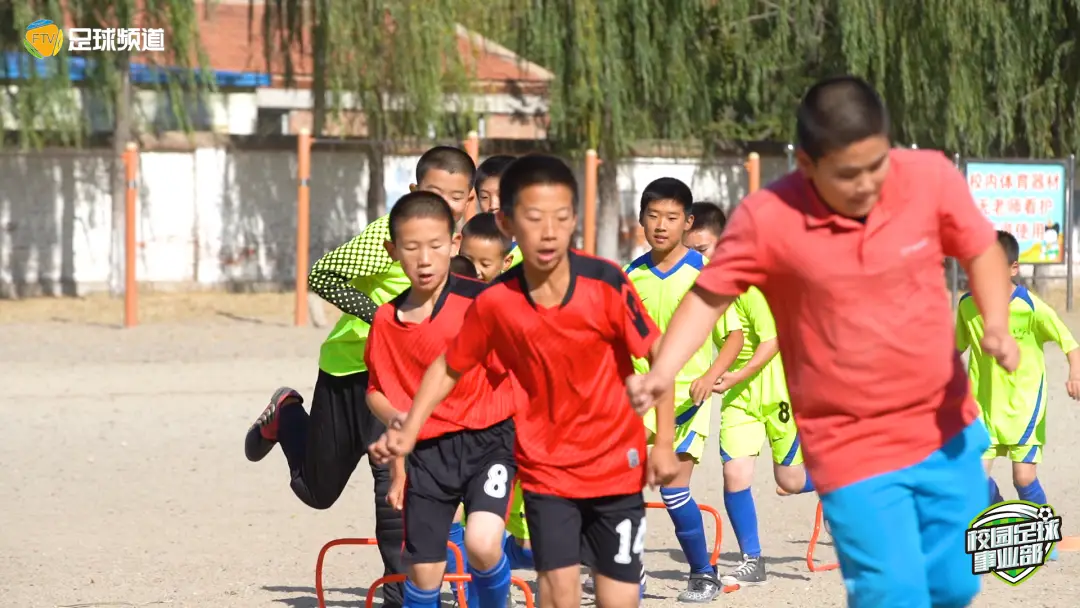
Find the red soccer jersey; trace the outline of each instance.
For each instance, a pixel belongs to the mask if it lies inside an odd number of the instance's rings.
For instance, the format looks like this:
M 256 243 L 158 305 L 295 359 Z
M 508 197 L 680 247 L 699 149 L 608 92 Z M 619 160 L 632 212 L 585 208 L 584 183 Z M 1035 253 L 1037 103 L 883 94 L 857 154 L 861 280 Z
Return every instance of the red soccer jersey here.
M 953 319 L 943 271 L 944 256 L 967 260 L 985 251 L 995 243 L 995 231 L 976 206 L 963 176 L 940 152 L 893 150 L 880 199 L 863 223 L 832 213 L 817 197 L 811 183 L 795 172 L 747 198 L 734 212 L 710 264 L 700 274 L 696 285 L 718 294 L 736 296 L 755 284 L 765 294 L 776 321 L 778 340 L 809 475 L 821 494 L 873 476 L 916 464 L 941 447 L 978 416 L 954 340 Z
M 409 409 L 424 374 L 432 362 L 445 352 L 448 344 L 460 331 L 467 311 L 474 300 L 488 285 L 455 275 L 450 275 L 430 317 L 419 323 L 406 323 L 398 319 L 397 310 L 408 295 L 408 291 L 392 301 L 379 307 L 372 322 L 365 352 L 365 360 L 369 373 L 368 392 L 382 392 L 401 412 Z M 461 377 L 450 395 L 438 405 L 420 432 L 418 439 L 423 440 L 466 429 L 484 429 L 511 417 L 522 395 L 511 377 L 492 355 L 481 358 L 483 365 L 475 367 Z
M 644 487 L 646 452 L 644 425 L 629 403 L 623 380 L 634 373 L 631 356 L 644 357 L 661 332 L 644 312 L 638 295 L 622 270 L 611 262 L 573 251 L 569 253 L 571 280 L 562 305 L 544 309 L 531 300 L 521 264 L 503 274 L 475 300 L 456 339 L 451 344 L 446 356 L 450 369 L 470 373 L 493 350 L 527 393 L 529 402 L 516 413 L 516 457 L 524 490 L 574 499 L 638 493 Z

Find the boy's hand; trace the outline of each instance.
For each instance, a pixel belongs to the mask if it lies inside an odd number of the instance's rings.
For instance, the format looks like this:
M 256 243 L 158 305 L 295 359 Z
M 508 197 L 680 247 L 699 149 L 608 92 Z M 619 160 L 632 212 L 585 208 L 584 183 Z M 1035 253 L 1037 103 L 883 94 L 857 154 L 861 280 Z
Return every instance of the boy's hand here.
M 678 460 L 670 443 L 664 444 L 658 444 L 653 447 L 649 455 L 648 460 L 647 483 L 652 488 L 668 485 L 675 479 L 679 470 Z
M 406 485 L 406 474 L 404 469 L 403 460 L 399 458 L 395 460 L 394 464 L 391 468 L 391 486 L 387 495 L 387 503 L 394 509 L 399 511 L 403 510 L 405 483 Z
M 407 424 L 407 415 L 402 413 L 389 421 L 387 430 L 384 436 L 386 439 L 386 446 L 390 454 L 394 457 L 402 457 L 408 455 L 414 449 L 417 438 L 418 431 L 413 429 Z
M 1010 373 L 1016 371 L 1020 356 L 1017 343 L 1007 328 L 989 327 L 984 327 L 984 334 L 980 344 L 985 352 L 994 357 L 1000 366 Z
M 663 395 L 674 383 L 674 378 L 662 378 L 652 371 L 641 375 L 635 374 L 626 379 L 627 392 L 632 405 L 639 415 L 643 415 L 653 408 L 656 401 L 660 399 Z
M 691 384 L 690 389 L 690 395 L 694 403 L 701 403 L 708 398 L 719 378 L 715 378 L 707 375 L 695 379 Z
M 712 385 L 711 390 L 713 393 L 720 394 L 731 388 L 736 382 L 732 373 L 725 373 Z
M 1075 400 L 1080 400 L 1080 374 L 1071 373 L 1066 383 L 1066 390 L 1070 397 Z

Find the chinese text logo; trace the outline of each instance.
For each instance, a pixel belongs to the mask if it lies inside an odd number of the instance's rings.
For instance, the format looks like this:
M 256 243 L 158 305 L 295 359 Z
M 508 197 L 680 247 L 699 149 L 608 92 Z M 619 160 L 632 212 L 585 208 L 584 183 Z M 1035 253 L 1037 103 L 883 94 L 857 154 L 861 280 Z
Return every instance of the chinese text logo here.
M 158 28 L 69 28 L 69 51 L 104 51 L 108 52 L 123 51 L 164 51 L 164 29 Z
M 57 55 L 63 47 L 64 36 L 62 30 L 50 20 L 40 19 L 27 26 L 24 41 L 24 45 L 27 51 L 36 58 L 43 58 Z
M 1051 552 L 1054 544 L 1061 541 L 1061 517 L 1055 515 L 1051 505 L 1039 505 L 1025 501 L 1008 501 L 993 505 L 975 517 L 966 533 L 966 552 L 972 556 L 972 570 L 975 575 L 991 573 L 1011 585 L 1017 585 L 1026 580 L 1045 563 Z

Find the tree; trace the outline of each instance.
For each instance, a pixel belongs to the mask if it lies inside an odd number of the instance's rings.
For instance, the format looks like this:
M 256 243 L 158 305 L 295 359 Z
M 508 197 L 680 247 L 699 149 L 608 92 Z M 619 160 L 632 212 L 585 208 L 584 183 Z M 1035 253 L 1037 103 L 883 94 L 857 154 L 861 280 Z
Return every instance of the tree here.
M 706 102 L 709 86 L 703 77 L 710 54 L 700 35 L 708 4 L 702 0 L 540 0 L 532 2 L 497 0 L 486 3 L 485 34 L 509 42 L 516 52 L 554 72 L 556 77 L 551 91 L 549 137 L 559 152 L 579 159 L 586 149 L 596 149 L 603 162 L 600 168 L 598 225 L 619 226 L 621 202 L 616 183 L 618 161 L 628 155 L 633 143 L 648 140 L 679 142 L 694 138 L 711 117 L 711 106 Z M 597 252 L 604 257 L 619 258 L 617 230 L 603 230 L 598 233 Z
M 67 16 L 76 27 L 101 29 L 138 27 L 164 29 L 165 52 L 136 55 L 135 59 L 152 66 L 170 66 L 162 71 L 158 86 L 173 99 L 172 110 L 185 130 L 191 130 L 184 100 L 186 91 L 213 88 L 212 79 L 195 77 L 194 68 L 206 64 L 199 40 L 196 8 L 191 0 L 160 0 L 148 11 L 145 2 L 138 0 L 25 0 L 9 5 L 8 10 L 0 10 L 0 49 L 18 58 L 19 76 L 0 71 L 0 78 L 18 85 L 12 104 L 15 124 L 0 124 L 5 131 L 17 131 L 19 144 L 24 148 L 40 147 L 48 143 L 80 145 L 91 131 L 91 107 L 101 107 L 112 120 L 112 243 L 110 255 L 110 289 L 115 294 L 122 292 L 124 267 L 123 244 L 125 197 L 124 168 L 121 160 L 126 144 L 135 137 L 131 98 L 132 94 L 131 77 L 132 53 L 119 48 L 92 52 L 77 59 L 64 50 L 55 57 L 35 60 L 22 48 L 26 25 L 43 17 L 63 26 Z M 85 60 L 85 79 L 75 87 L 70 78 L 72 61 Z
M 354 0 L 349 2 L 277 0 L 268 8 L 263 24 L 264 37 L 273 42 L 266 50 L 268 64 L 284 60 L 286 81 L 292 84 L 296 72 L 295 57 L 312 53 L 313 131 L 318 137 L 334 130 L 342 134 L 344 125 L 359 124 L 366 129 L 368 141 L 369 179 L 367 210 L 369 221 L 385 213 L 384 163 L 390 141 L 449 136 L 459 140 L 463 134 L 461 127 L 475 124 L 469 97 L 474 65 L 459 51 L 457 23 L 467 22 L 481 10 L 480 3 L 463 0 L 396 1 L 392 0 Z

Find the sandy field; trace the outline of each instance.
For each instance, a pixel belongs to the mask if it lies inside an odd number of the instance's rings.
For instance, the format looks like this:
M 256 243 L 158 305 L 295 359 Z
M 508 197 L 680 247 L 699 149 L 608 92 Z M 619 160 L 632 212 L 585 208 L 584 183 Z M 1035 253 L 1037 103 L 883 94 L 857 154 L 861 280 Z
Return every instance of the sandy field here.
M 336 536 L 373 536 L 370 476 L 363 463 L 337 506 L 319 513 L 304 506 L 289 492 L 286 462 L 278 449 L 260 464 L 247 463 L 242 454 L 242 437 L 274 388 L 287 383 L 309 395 L 315 379 L 318 347 L 326 329 L 290 328 L 292 295 L 148 295 L 142 300 L 141 327 L 120 330 L 121 302 L 104 297 L 0 302 L 0 374 L 7 397 L 0 405 L 6 431 L 0 445 L 0 607 L 171 607 L 316 608 L 313 573 L 318 548 Z M 816 502 L 813 497 L 776 497 L 769 467 L 760 462 L 755 493 L 770 576 L 769 586 L 724 595 L 714 606 L 844 606 L 843 587 L 839 572 L 808 573 L 805 557 Z M 1075 438 L 1080 432 L 1080 406 L 1069 402 L 1063 388 L 1067 369 L 1061 353 L 1049 348 L 1050 438 L 1040 476 L 1052 502 L 1063 514 L 1066 535 L 1080 535 L 1080 459 L 1075 457 Z M 1063 552 L 1060 558 L 1017 589 L 989 577 L 975 606 L 1076 607 L 1080 602 L 1080 555 Z M 646 563 L 650 574 L 647 607 L 673 606 L 684 575 L 680 552 L 666 513 L 654 509 L 649 515 Z M 369 584 L 382 569 L 373 548 L 345 548 L 331 554 L 325 567 L 329 606 L 361 606 Z M 692 484 L 698 501 L 722 508 L 720 460 L 713 440 L 706 459 Z M 725 525 L 721 566 L 730 567 L 737 558 L 734 537 Z M 1006 465 L 999 461 L 995 475 L 1012 496 Z M 834 556 L 826 535 L 817 553 L 824 561 Z M 1080 315 L 1069 316 L 1070 327 L 1080 331 Z

